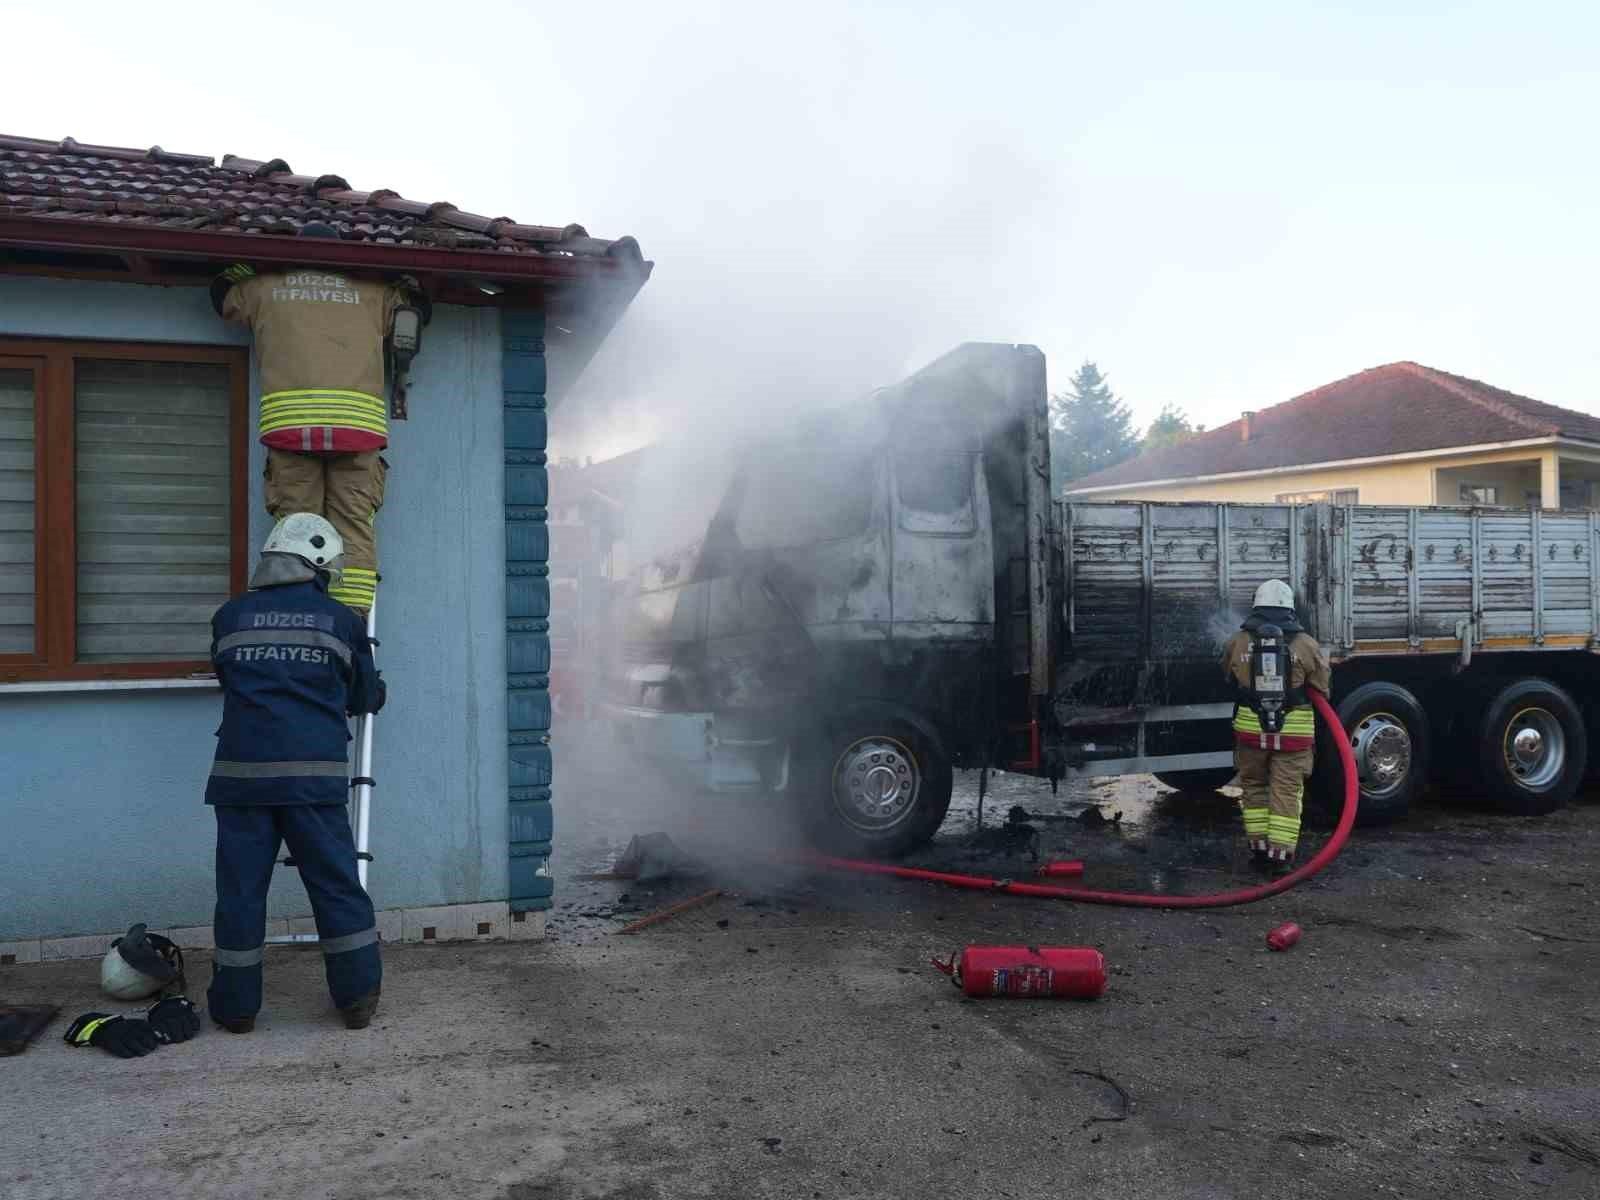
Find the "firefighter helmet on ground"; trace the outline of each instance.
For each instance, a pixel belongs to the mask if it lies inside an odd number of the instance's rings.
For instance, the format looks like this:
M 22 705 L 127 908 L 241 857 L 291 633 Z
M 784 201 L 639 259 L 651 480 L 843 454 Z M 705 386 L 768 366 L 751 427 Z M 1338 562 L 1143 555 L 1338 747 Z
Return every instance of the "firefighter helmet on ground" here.
M 102 961 L 101 986 L 106 993 L 119 1000 L 137 1000 L 151 996 L 173 984 L 183 987 L 183 964 L 181 951 L 169 938 L 148 933 L 145 925 L 141 923 L 131 927 L 127 933 L 113 942 Z
M 331 523 L 321 516 L 313 513 L 300 512 L 289 514 L 277 523 L 262 548 L 262 554 L 279 553 L 297 555 L 313 567 L 326 570 L 331 568 L 344 552 L 342 539 Z
M 1269 579 L 1260 585 L 1254 594 L 1253 608 L 1283 608 L 1292 610 L 1295 606 L 1293 592 L 1287 583 L 1278 579 Z

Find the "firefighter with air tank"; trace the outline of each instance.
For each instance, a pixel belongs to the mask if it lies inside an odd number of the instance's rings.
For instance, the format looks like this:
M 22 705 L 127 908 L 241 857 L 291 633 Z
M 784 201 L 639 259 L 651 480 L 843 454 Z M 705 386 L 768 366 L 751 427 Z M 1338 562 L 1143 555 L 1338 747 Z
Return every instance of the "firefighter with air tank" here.
M 380 454 L 387 447 L 389 410 L 384 398 L 386 366 L 392 369 L 396 419 L 404 418 L 404 375 L 432 309 L 425 294 L 413 278 L 391 281 L 311 268 L 263 271 L 236 263 L 212 283 L 211 298 L 218 315 L 252 329 L 261 383 L 259 438 L 267 448 L 264 505 L 276 520 L 301 511 L 320 514 L 333 524 L 345 547 L 345 564 L 328 593 L 364 616 L 373 605 L 379 577 L 375 518 L 383 503 L 388 465 Z M 307 222 L 297 233 L 304 238 L 339 239 L 339 231 L 322 222 Z
M 1306 689 L 1313 688 L 1327 696 L 1331 687 L 1331 665 L 1317 642 L 1302 627 L 1295 611 L 1292 589 L 1280 579 L 1267 580 L 1256 590 L 1250 614 L 1225 646 L 1221 668 L 1241 696 L 1234 708 L 1235 764 L 1241 789 L 1243 822 L 1254 865 L 1275 874 L 1287 873 L 1293 863 L 1299 838 L 1304 784 L 1313 769 L 1315 713 Z

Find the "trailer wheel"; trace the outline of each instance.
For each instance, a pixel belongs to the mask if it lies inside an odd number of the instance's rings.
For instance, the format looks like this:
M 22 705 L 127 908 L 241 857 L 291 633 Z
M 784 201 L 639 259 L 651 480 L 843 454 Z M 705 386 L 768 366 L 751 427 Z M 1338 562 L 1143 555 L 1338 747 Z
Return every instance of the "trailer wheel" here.
M 1479 761 L 1492 798 L 1502 810 L 1521 815 L 1546 814 L 1566 804 L 1581 785 L 1587 764 L 1587 737 L 1581 712 L 1569 693 L 1554 683 L 1539 678 L 1523 678 L 1504 686 L 1487 706 L 1479 728 Z
M 1427 781 L 1430 743 L 1430 723 L 1418 699 L 1405 687 L 1381 680 L 1360 685 L 1341 701 L 1337 710 L 1351 744 L 1361 783 L 1357 821 L 1362 825 L 1384 824 L 1404 818 Z M 1319 826 L 1336 823 L 1343 806 L 1342 776 L 1338 757 L 1324 729 L 1319 728 L 1314 776 L 1308 791 L 1307 816 Z
M 1160 783 L 1181 793 L 1202 795 L 1215 792 L 1231 783 L 1236 773 L 1232 767 L 1177 771 L 1155 772 L 1154 776 Z
M 807 803 L 822 799 L 813 825 L 817 840 L 827 848 L 865 856 L 899 856 L 931 839 L 945 819 L 953 789 L 953 773 L 948 755 L 935 734 L 902 717 L 886 713 L 854 715 L 817 740 L 808 765 Z

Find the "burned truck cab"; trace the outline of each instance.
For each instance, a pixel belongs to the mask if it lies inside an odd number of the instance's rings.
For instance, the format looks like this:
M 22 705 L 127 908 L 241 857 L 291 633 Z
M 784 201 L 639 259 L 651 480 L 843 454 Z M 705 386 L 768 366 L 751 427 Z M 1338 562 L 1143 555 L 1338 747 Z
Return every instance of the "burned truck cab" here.
M 903 383 L 740 448 L 721 498 L 699 538 L 642 566 L 631 580 L 606 714 L 631 752 L 711 790 L 749 792 L 753 802 L 795 804 L 826 844 L 871 853 L 897 853 L 932 836 L 948 808 L 954 766 L 986 763 L 1033 715 L 1031 612 L 1030 582 L 1045 586 L 1048 569 L 1028 561 L 1029 504 L 1040 513 L 1038 554 L 1045 553 L 1046 484 L 1032 472 L 1031 440 L 1043 435 L 1044 360 L 1032 347 L 964 346 Z

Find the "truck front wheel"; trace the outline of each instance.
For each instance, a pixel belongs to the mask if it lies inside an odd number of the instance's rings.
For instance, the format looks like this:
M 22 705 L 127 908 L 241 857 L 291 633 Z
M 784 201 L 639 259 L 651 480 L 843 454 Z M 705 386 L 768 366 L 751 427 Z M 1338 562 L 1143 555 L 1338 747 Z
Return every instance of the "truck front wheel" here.
M 836 731 L 820 736 L 810 758 L 807 803 L 821 802 L 815 825 L 817 840 L 826 848 L 857 856 L 899 856 L 930 840 L 942 824 L 951 801 L 953 774 L 949 758 L 935 735 L 896 715 L 864 715 L 841 724 Z
M 1480 727 L 1479 754 L 1482 776 L 1499 808 L 1520 815 L 1546 814 L 1566 804 L 1582 783 L 1587 761 L 1587 738 L 1581 712 L 1569 694 L 1555 683 L 1536 678 L 1524 678 L 1506 685 L 1487 706 Z

